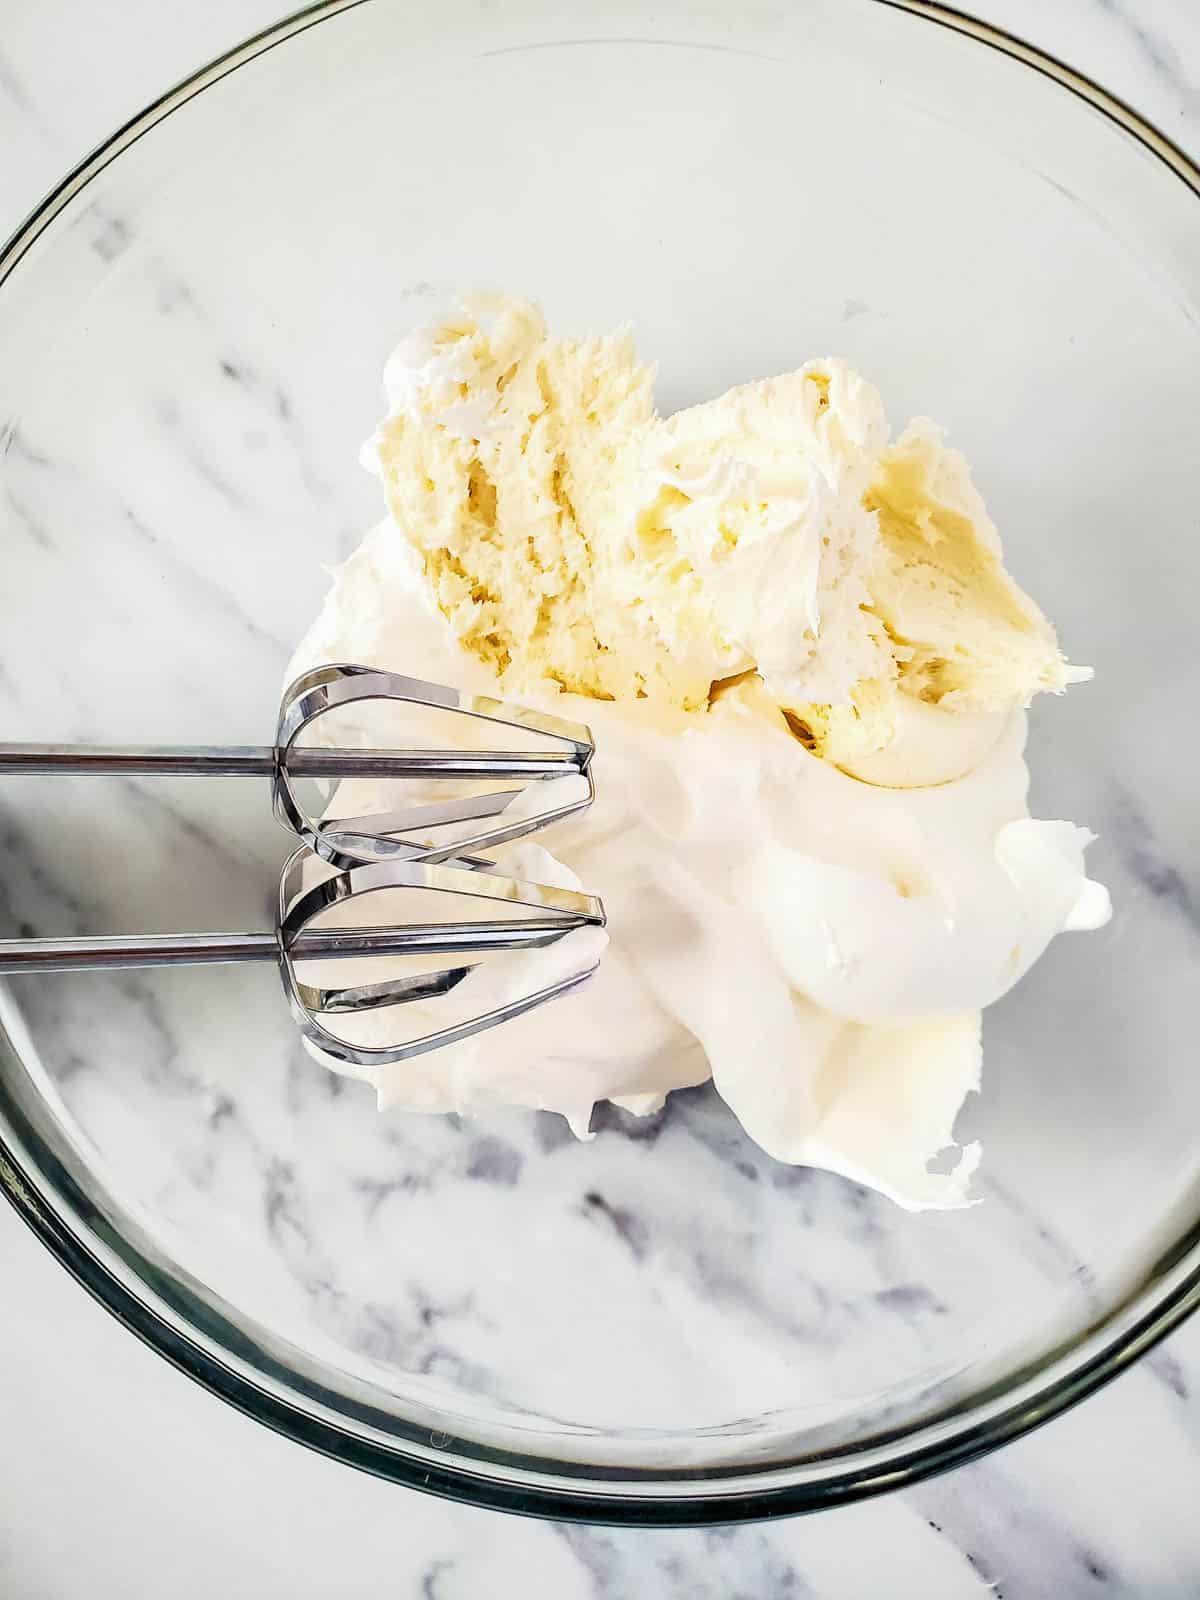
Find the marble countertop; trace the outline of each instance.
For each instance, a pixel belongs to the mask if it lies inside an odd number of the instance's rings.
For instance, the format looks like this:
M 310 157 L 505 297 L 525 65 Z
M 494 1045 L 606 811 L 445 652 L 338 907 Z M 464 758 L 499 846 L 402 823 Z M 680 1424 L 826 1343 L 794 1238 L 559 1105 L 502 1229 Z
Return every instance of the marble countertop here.
M 290 1444 L 214 1400 L 128 1336 L 62 1272 L 8 1209 L 0 1205 L 0 1439 L 0 1595 L 6 1600 L 115 1600 L 119 1596 L 334 1596 L 434 1600 L 533 1594 L 564 1600 L 788 1600 L 909 1595 L 938 1600 L 992 1593 L 1010 1600 L 1104 1596 L 1171 1600 L 1200 1595 L 1200 1320 L 1185 1327 L 1127 1376 L 1064 1418 L 977 1465 L 895 1496 L 812 1518 L 734 1529 L 662 1532 L 555 1526 L 444 1504 L 365 1477 Z M 80 0 L 3 0 L 0 45 L 0 232 L 5 232 L 82 152 L 191 67 L 276 18 L 274 0 L 214 0 L 188 8 L 131 0 L 96 9 Z M 1200 13 L 1191 0 L 983 0 L 971 9 L 1078 66 L 1146 114 L 1187 150 L 1200 151 Z

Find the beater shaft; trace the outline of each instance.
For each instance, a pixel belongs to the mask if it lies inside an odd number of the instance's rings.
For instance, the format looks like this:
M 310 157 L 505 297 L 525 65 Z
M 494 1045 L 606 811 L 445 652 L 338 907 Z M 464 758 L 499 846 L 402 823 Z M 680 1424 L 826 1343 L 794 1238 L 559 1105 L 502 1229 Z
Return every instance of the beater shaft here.
M 575 751 L 550 752 L 304 748 L 292 747 L 286 754 L 287 769 L 296 778 L 457 779 L 544 779 L 566 776 L 581 770 L 582 763 Z M 211 775 L 271 777 L 276 771 L 281 755 L 273 746 L 202 746 L 187 748 L 144 746 L 97 747 L 62 744 L 0 744 L 0 776 L 48 774 L 155 776 Z

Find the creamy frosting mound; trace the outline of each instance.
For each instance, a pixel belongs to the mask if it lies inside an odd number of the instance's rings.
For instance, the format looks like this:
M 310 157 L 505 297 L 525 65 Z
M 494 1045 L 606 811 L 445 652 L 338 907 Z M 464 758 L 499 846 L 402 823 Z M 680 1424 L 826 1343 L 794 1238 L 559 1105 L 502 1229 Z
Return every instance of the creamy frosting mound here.
M 639 363 L 629 332 L 580 340 L 549 336 L 539 309 L 525 301 L 481 295 L 401 342 L 385 370 L 390 413 L 368 448 L 396 523 L 418 554 L 431 593 L 465 652 L 478 658 L 514 698 L 560 688 L 593 698 L 704 710 L 715 684 L 754 669 L 811 748 L 874 779 L 873 761 L 884 755 L 883 781 L 939 782 L 994 739 L 1007 712 L 1041 690 L 1057 691 L 1088 673 L 1065 665 L 1049 622 L 1003 570 L 1000 542 L 961 454 L 947 448 L 936 425 L 917 418 L 892 445 L 879 392 L 839 360 L 820 360 L 663 419 L 653 410 L 653 370 Z M 955 712 L 954 733 L 932 711 Z
M 878 392 L 839 360 L 819 360 L 661 420 L 628 332 L 581 340 L 552 337 L 532 304 L 476 295 L 400 343 L 385 372 L 390 411 L 365 453 L 384 481 L 390 515 L 343 567 L 292 668 L 348 659 L 417 673 L 587 721 L 595 731 L 597 802 L 590 811 L 497 858 L 502 870 L 603 895 L 610 936 L 598 974 L 579 992 L 464 1044 L 369 1074 L 383 1104 L 437 1112 L 506 1102 L 561 1111 L 581 1136 L 599 1099 L 648 1113 L 673 1089 L 711 1079 L 749 1134 L 777 1159 L 838 1170 L 914 1209 L 963 1205 L 980 1150 L 954 1147 L 954 1118 L 980 1076 L 980 1011 L 1019 980 L 1057 932 L 1107 921 L 1108 894 L 1084 875 L 1085 829 L 1027 816 L 1024 705 L 1087 674 L 1065 664 L 1048 621 L 1004 571 L 999 539 L 963 459 L 929 421 L 913 421 L 893 443 Z M 542 985 L 606 938 L 592 930 L 465 978 L 458 998 L 477 1009 Z M 351 785 L 355 813 L 382 803 L 368 785 Z

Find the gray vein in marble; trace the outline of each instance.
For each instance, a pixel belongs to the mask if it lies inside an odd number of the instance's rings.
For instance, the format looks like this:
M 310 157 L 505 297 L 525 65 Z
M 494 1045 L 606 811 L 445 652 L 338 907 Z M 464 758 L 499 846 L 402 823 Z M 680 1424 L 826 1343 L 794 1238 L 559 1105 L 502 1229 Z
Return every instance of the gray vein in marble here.
M 174 274 L 165 262 L 159 258 L 152 256 L 147 259 L 146 270 L 157 292 L 157 307 L 161 315 L 172 316 L 181 309 L 189 311 L 197 320 L 206 321 L 193 291 L 186 281 Z
M 46 524 L 36 516 L 32 509 L 11 489 L 5 489 L 5 502 L 13 514 L 19 527 L 33 543 L 43 550 L 51 550 L 55 548 L 55 543 Z
M 28 92 L 17 70 L 4 52 L 0 51 L 0 90 L 15 108 L 26 116 L 28 120 L 40 129 L 45 127 L 38 107 Z
M 91 1067 L 91 1063 L 80 1052 L 66 1047 L 56 1054 L 53 1076 L 56 1086 L 61 1090 L 70 1085 Z
M 636 1261 L 644 1261 L 648 1248 L 648 1230 L 643 1220 L 627 1208 L 611 1203 L 596 1191 L 590 1191 L 584 1195 L 580 1211 L 585 1216 L 602 1218 L 628 1248 Z
M 712 1528 L 685 1535 L 667 1532 L 620 1534 L 564 1523 L 554 1529 L 589 1575 L 595 1600 L 721 1600 L 815 1600 L 815 1592 L 794 1564 L 777 1548 L 774 1534 L 754 1528 Z
M 46 551 L 57 547 L 46 523 L 12 485 L 5 485 L 5 501 L 32 542 Z M 35 449 L 16 425 L 12 425 L 5 431 L 2 458 L 12 458 L 17 462 L 40 471 L 53 468 L 50 459 Z
M 287 1254 L 297 1250 L 306 1254 L 311 1251 L 313 1242 L 310 1229 L 300 1215 L 298 1207 L 298 1190 L 294 1167 L 291 1163 L 275 1158 L 269 1162 L 263 1175 L 265 1220 L 268 1232 Z
M 97 205 L 91 209 L 99 224 L 91 243 L 96 255 L 108 265 L 125 252 L 133 241 L 134 235 L 128 223 L 118 215 L 108 215 Z
M 269 1168 L 271 1156 L 250 1126 L 237 1100 L 227 1092 L 215 1091 L 210 1083 L 193 1075 L 175 1074 L 173 1085 L 183 1098 L 195 1099 L 206 1133 L 220 1137 L 205 1141 L 205 1147 L 198 1161 L 188 1170 L 192 1181 L 202 1190 L 211 1187 L 215 1174 L 219 1142 L 222 1155 L 236 1141 L 247 1149 L 257 1171 L 262 1172 Z
M 756 1290 L 754 1265 L 737 1239 L 702 1239 L 692 1228 L 679 1235 L 652 1226 L 629 1207 L 615 1205 L 596 1191 L 587 1191 L 576 1203 L 581 1215 L 592 1215 L 609 1227 L 639 1263 L 652 1255 L 694 1292 L 728 1305 L 737 1317 L 792 1339 L 824 1336 L 812 1326 L 831 1318 L 858 1318 L 878 1310 L 907 1322 L 937 1313 L 935 1302 L 921 1303 L 901 1285 L 901 1293 L 888 1295 L 869 1289 L 858 1297 L 834 1303 L 826 1293 L 818 1317 L 789 1315 Z M 349 1187 L 362 1198 L 365 1219 L 373 1228 L 403 1226 L 403 1211 L 395 1221 L 381 1219 L 382 1208 L 394 1199 L 404 1202 L 438 1183 L 456 1178 L 505 1185 L 520 1154 L 508 1142 L 462 1129 L 467 1138 L 455 1139 L 446 1155 L 431 1157 L 429 1151 L 410 1150 L 402 1119 L 392 1128 L 387 1121 L 378 1132 L 382 1144 L 393 1143 L 406 1165 L 400 1173 L 353 1174 Z M 410 1319 L 395 1310 L 334 1293 L 335 1274 L 297 1261 L 291 1249 L 292 1266 L 314 1291 L 326 1298 L 342 1339 L 366 1353 L 404 1352 L 424 1370 L 467 1372 L 473 1388 L 492 1390 L 493 1377 L 460 1351 L 443 1346 L 416 1356 Z M 860 1197 L 845 1185 L 836 1185 L 838 1195 L 849 1194 L 851 1215 L 855 1215 Z M 272 1199 L 272 1217 L 278 1217 L 282 1191 L 277 1176 Z M 315 1064 L 305 1066 L 297 1055 L 296 1074 L 321 1073 Z M 806 1281 L 805 1295 L 820 1301 L 820 1285 Z
M 1135 1596 L 1137 1591 L 1126 1584 L 1118 1560 L 1097 1540 L 1080 1536 L 1068 1522 L 1058 1520 L 1029 1499 L 1021 1484 L 992 1459 L 976 1465 L 969 1477 L 959 1473 L 920 1485 L 909 1491 L 911 1502 L 922 1510 L 931 1528 L 952 1540 L 974 1570 L 993 1590 L 997 1600 L 1093 1600 L 1097 1596 Z
M 325 1071 L 313 1072 L 314 1062 L 298 1042 L 296 1046 L 289 1054 L 286 1065 L 284 1091 L 287 1109 L 292 1114 L 302 1113 L 316 1103 L 327 1103 L 340 1099 L 349 1089 L 351 1081 L 339 1075 Z
M 302 486 L 316 501 L 329 502 L 334 498 L 332 486 L 313 468 L 311 444 L 301 425 L 293 404 L 282 384 L 276 379 L 265 376 L 245 359 L 225 354 L 217 357 L 217 366 L 223 377 L 249 398 L 278 430 L 289 446 Z M 145 268 L 156 288 L 160 313 L 169 316 L 184 308 L 195 321 L 212 332 L 215 340 L 219 335 L 212 317 L 190 285 L 161 257 L 149 257 Z M 209 470 L 210 463 L 192 462 L 198 470 Z M 362 532 L 356 528 L 353 532 L 355 543 Z M 230 485 L 220 486 L 227 491 Z
M 106 484 L 112 505 L 133 533 L 143 542 L 153 547 L 157 559 L 184 576 L 197 594 L 202 594 L 225 615 L 236 617 L 249 635 L 269 647 L 274 655 L 287 656 L 292 648 L 287 641 L 272 634 L 247 614 L 232 589 L 200 571 L 182 557 L 178 543 L 163 538 L 118 491 Z M 58 460 L 32 443 L 25 431 L 11 427 L 5 441 L 5 452 L 41 475 L 63 474 L 73 481 L 80 480 L 79 470 L 70 463 Z M 36 538 L 40 528 L 42 544 L 51 539 L 49 533 L 37 518 L 36 525 L 29 528 L 30 536 Z M 230 492 L 240 507 L 244 503 L 238 491 L 229 485 Z M 23 500 L 24 515 L 32 521 L 36 516 Z M 86 486 L 88 494 L 95 494 L 96 483 L 89 479 Z M 5 493 L 10 498 L 17 492 L 9 486 Z
M 653 1145 L 669 1128 L 682 1131 L 712 1155 L 723 1170 L 755 1184 L 765 1180 L 773 1191 L 795 1194 L 794 1226 L 803 1231 L 818 1226 L 815 1201 L 826 1219 L 849 1242 L 857 1241 L 875 1260 L 884 1289 L 835 1300 L 817 1279 L 807 1274 L 803 1287 L 820 1319 L 832 1325 L 838 1317 L 860 1318 L 876 1310 L 916 1327 L 950 1309 L 924 1286 L 909 1282 L 896 1258 L 890 1204 L 858 1184 L 820 1178 L 809 1169 L 780 1165 L 752 1145 L 731 1121 L 715 1089 L 709 1084 L 673 1093 L 666 1107 L 651 1118 L 639 1119 L 609 1106 L 598 1107 L 592 1126 Z M 721 1301 L 780 1333 L 820 1344 L 838 1336 L 828 1328 L 817 1328 L 815 1318 L 798 1321 L 767 1301 L 755 1288 L 752 1273 L 745 1270 L 746 1251 L 731 1247 L 714 1256 L 703 1237 L 669 1242 L 648 1229 L 643 1219 L 595 1190 L 584 1196 L 582 1213 L 607 1222 L 638 1260 L 683 1248 L 687 1271 L 704 1297 Z M 1020 1207 L 1010 1207 L 1023 1223 L 1034 1223 Z M 827 1216 L 832 1201 L 835 1221 Z
M 9 421 L 0 437 L 2 444 L 0 451 L 0 459 L 12 456 L 29 465 L 46 468 L 52 465 L 50 458 L 41 453 L 31 445 L 23 431 L 15 421 Z
M 284 1261 L 321 1316 L 321 1320 L 356 1355 L 450 1383 L 470 1394 L 502 1399 L 505 1389 L 499 1375 L 446 1342 L 438 1330 L 444 1321 L 457 1328 L 465 1319 L 488 1326 L 469 1292 L 447 1302 L 438 1302 L 414 1283 L 407 1284 L 407 1308 L 378 1301 L 358 1301 L 337 1286 L 336 1264 L 325 1259 L 291 1161 L 272 1155 L 262 1166 L 262 1200 L 265 1225 Z
M 240 513 L 251 510 L 251 502 L 238 486 L 209 458 L 190 435 L 178 403 L 172 396 L 159 397 L 154 409 L 154 416 L 161 432 L 199 480 L 209 488 L 232 509 Z
M 433 1336 L 438 1323 L 444 1319 L 456 1321 L 473 1313 L 469 1301 L 442 1309 L 422 1299 L 414 1291 L 412 1308 L 416 1322 L 402 1321 L 392 1307 L 374 1303 L 359 1308 L 349 1339 L 350 1348 L 361 1356 L 451 1384 L 468 1394 L 496 1399 L 503 1397 L 503 1387 L 496 1373 Z M 340 1299 L 333 1285 L 318 1285 L 326 1289 L 332 1302 Z
M 750 1182 L 760 1182 L 768 1166 L 778 1168 L 780 1164 L 767 1161 L 765 1165 L 747 1154 L 747 1146 L 740 1129 L 722 1109 L 715 1119 L 702 1114 L 702 1108 L 712 1101 L 714 1091 L 702 1084 L 693 1089 L 676 1091 L 669 1105 L 646 1117 L 637 1117 L 606 1102 L 597 1107 L 592 1120 L 592 1131 L 616 1131 L 621 1137 L 648 1144 L 654 1144 L 668 1123 L 683 1110 L 688 1136 L 703 1146 L 723 1164 Z M 693 1107 L 701 1114 L 687 1115 Z M 804 1170 L 783 1168 L 784 1172 Z
M 412 1173 L 406 1173 L 397 1178 L 384 1180 L 364 1177 L 354 1179 L 352 1187 L 364 1198 L 367 1221 L 373 1221 L 384 1203 L 395 1196 L 411 1194 L 430 1188 L 430 1181 Z
M 1179 102 L 1186 115 L 1200 114 L 1200 85 L 1193 83 L 1172 41 L 1166 33 L 1146 27 L 1140 19 L 1137 8 L 1126 0 L 1094 0 L 1097 8 L 1121 26 L 1134 42 L 1140 53 L 1155 75 Z
M 141 813 L 143 821 L 164 825 L 175 836 L 171 842 L 175 849 L 183 842 L 199 846 L 206 856 L 208 865 L 215 868 L 225 867 L 239 871 L 247 869 L 263 877 L 263 916 L 270 918 L 274 912 L 277 884 L 270 876 L 270 858 L 261 850 L 247 848 L 236 840 L 198 821 L 164 796 L 161 785 L 125 778 L 115 780 L 130 808 Z M 268 783 L 261 784 L 264 816 L 269 813 L 270 797 Z M 286 838 L 281 830 L 272 830 L 270 837 L 284 844 Z
M 515 1146 L 493 1135 L 483 1135 L 473 1140 L 468 1152 L 465 1177 L 511 1189 L 519 1181 L 524 1161 L 522 1154 Z
M 141 539 L 154 546 L 160 558 L 184 575 L 198 593 L 203 593 L 208 601 L 226 614 L 235 616 L 246 632 L 257 641 L 270 647 L 273 652 L 290 653 L 290 647 L 247 614 L 230 588 L 202 573 L 181 558 L 177 546 L 164 540 L 134 510 L 128 503 L 120 502 L 120 509 L 130 527 Z
M 940 1316 L 948 1313 L 950 1308 L 925 1285 L 917 1283 L 900 1283 L 875 1292 L 874 1298 L 876 1305 L 881 1309 L 891 1312 L 908 1322 L 931 1314 Z
M 1132 876 L 1154 897 L 1172 907 L 1194 929 L 1200 932 L 1200 900 L 1185 876 L 1181 866 L 1168 857 L 1149 822 L 1128 790 L 1119 788 L 1112 809 L 1114 846 Z
M 1008 1211 L 1027 1225 L 1031 1234 L 1043 1247 L 1046 1256 L 1059 1270 L 1053 1274 L 1056 1281 L 1061 1281 L 1064 1269 L 1068 1279 L 1078 1290 L 1091 1310 L 1099 1313 L 1102 1309 L 1094 1272 L 1073 1247 L 1053 1229 L 1017 1195 L 992 1173 L 985 1173 L 977 1185 L 983 1194 L 992 1197 Z
M 217 1133 L 223 1126 L 237 1117 L 237 1108 L 233 1098 L 226 1094 L 219 1094 L 214 1098 L 206 1119 L 210 1129 Z
M 1168 1345 L 1160 1345 L 1143 1359 L 1145 1368 L 1179 1400 L 1188 1401 L 1191 1396 L 1191 1389 L 1181 1362 L 1177 1359 Z
M 35 925 L 20 906 L 33 897 L 39 902 L 39 912 L 44 905 L 66 913 L 70 926 L 56 928 L 54 936 L 93 931 L 95 920 L 103 916 L 102 902 L 82 895 L 76 886 L 65 887 L 50 861 L 54 858 L 46 858 L 11 812 L 0 809 L 0 859 L 5 863 L 0 877 L 0 906 L 12 920 L 19 920 L 22 930 Z
M 207 1096 L 211 1093 L 211 1086 L 207 1079 L 181 1066 L 182 1043 L 170 1022 L 162 1000 L 147 977 L 138 972 L 111 975 L 110 980 L 115 991 L 135 1008 L 155 1046 L 145 1053 L 142 1065 L 147 1076 L 155 1083 L 168 1088 L 174 1093 Z
M 700 1291 L 711 1304 L 725 1307 L 741 1316 L 749 1315 L 761 1326 L 809 1348 L 828 1348 L 838 1342 L 839 1333 L 831 1317 L 822 1325 L 796 1317 L 788 1308 L 773 1301 L 765 1288 L 748 1273 L 740 1257 L 730 1252 L 721 1255 L 702 1246 L 696 1248 L 689 1264 Z M 804 1283 L 820 1310 L 825 1311 L 832 1305 L 828 1292 L 811 1278 Z
M 442 1577 L 453 1572 L 456 1564 L 453 1560 L 437 1559 L 421 1577 L 420 1586 L 421 1600 L 444 1600 L 444 1591 L 441 1584 Z
M 266 380 L 246 363 L 221 357 L 219 364 L 222 374 L 256 401 L 280 427 L 292 450 L 303 487 L 316 499 L 325 503 L 333 499 L 333 488 L 312 468 L 310 443 L 304 434 L 287 393 L 279 383 Z

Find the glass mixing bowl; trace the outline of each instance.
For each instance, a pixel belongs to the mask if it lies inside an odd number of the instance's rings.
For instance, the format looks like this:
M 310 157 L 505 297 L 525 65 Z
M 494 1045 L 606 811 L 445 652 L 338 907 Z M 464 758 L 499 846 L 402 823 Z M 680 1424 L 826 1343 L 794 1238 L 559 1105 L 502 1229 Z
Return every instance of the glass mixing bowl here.
M 489 1505 L 620 1522 L 722 1521 L 824 1505 L 910 1481 L 1009 1439 L 1094 1389 L 1193 1308 L 1200 1293 L 1200 1087 L 1191 1022 L 1196 988 L 1196 506 L 1200 501 L 1200 174 L 1160 136 L 1090 85 L 1014 41 L 931 5 L 815 0 L 779 7 L 370 3 L 316 5 L 205 69 L 122 130 L 41 206 L 0 258 L 3 622 L 0 697 L 6 739 L 266 741 L 289 651 L 322 601 L 323 573 L 379 515 L 378 487 L 354 462 L 381 409 L 380 365 L 427 284 L 501 287 L 542 300 L 557 330 L 605 330 L 631 318 L 668 410 L 820 353 L 842 353 L 881 385 L 894 422 L 924 411 L 945 422 L 976 467 L 1012 563 L 1097 679 L 1034 716 L 1034 813 L 1085 820 L 1101 835 L 1090 860 L 1117 903 L 1109 930 L 1061 941 L 986 1021 L 985 1090 L 963 1119 L 986 1150 L 975 1209 L 914 1217 L 839 1177 L 772 1164 L 708 1089 L 685 1092 L 645 1123 L 604 1111 L 582 1144 L 554 1117 L 513 1112 L 475 1121 L 377 1114 L 369 1089 L 332 1077 L 302 1053 L 271 970 L 237 968 L 25 979 L 5 991 L 0 1069 L 0 1180 L 46 1243 L 131 1329 L 231 1403 L 317 1449 L 399 1481 Z M 4 933 L 117 932 L 261 925 L 285 847 L 259 783 L 15 779 L 0 794 Z

